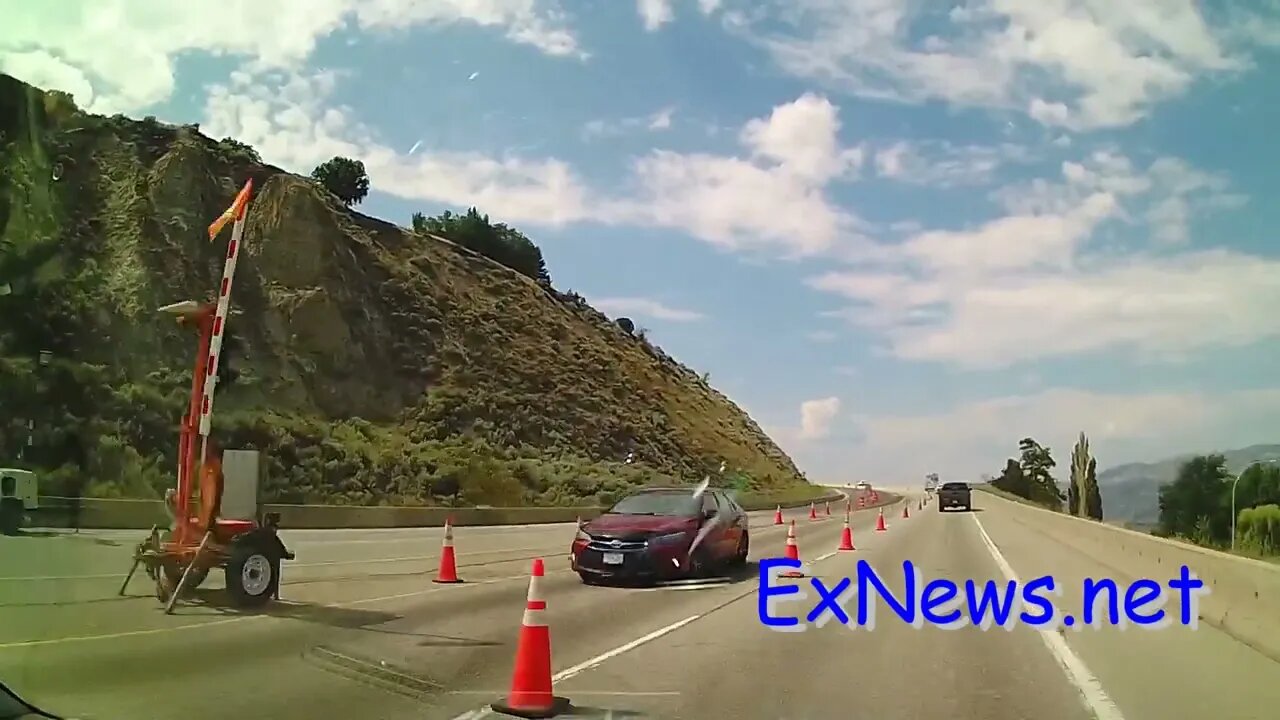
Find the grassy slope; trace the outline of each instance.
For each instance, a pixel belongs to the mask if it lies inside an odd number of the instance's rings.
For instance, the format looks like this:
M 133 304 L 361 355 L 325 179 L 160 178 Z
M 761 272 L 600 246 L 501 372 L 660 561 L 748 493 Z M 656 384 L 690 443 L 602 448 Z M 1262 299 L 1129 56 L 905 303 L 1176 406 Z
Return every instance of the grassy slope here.
M 247 344 L 244 381 L 219 390 L 216 421 L 230 446 L 263 448 L 270 458 L 268 491 L 273 500 L 435 503 L 459 489 L 462 502 L 557 504 L 604 498 L 667 475 L 694 480 L 725 461 L 751 476 L 749 489 L 767 495 L 809 492 L 789 458 L 737 407 L 648 343 L 627 334 L 577 298 L 548 292 L 522 276 L 442 239 L 427 237 L 348 211 L 309 181 L 251 161 L 236 149 L 201 136 L 195 129 L 85 115 L 0 75 L 0 157 L 6 170 L 0 181 L 0 236 L 13 246 L 55 248 L 46 282 L 1 300 L 6 318 L 30 314 L 30 322 L 0 324 L 0 388 L 24 413 L 39 417 L 40 460 L 50 468 L 73 461 L 75 444 L 90 446 L 84 462 L 94 494 L 147 496 L 169 483 L 175 422 L 183 403 L 194 339 L 156 317 L 154 308 L 177 299 L 208 297 L 220 274 L 222 245 L 203 239 L 203 227 L 228 205 L 239 183 L 252 177 L 257 187 L 233 299 L 241 314 L 232 322 Z M 57 351 L 55 366 L 38 374 L 28 359 L 43 347 Z M 0 426 L 0 448 L 12 456 L 19 434 Z M 83 476 L 67 466 L 49 476 L 55 485 Z M 619 462 L 631 448 L 637 453 L 636 466 Z

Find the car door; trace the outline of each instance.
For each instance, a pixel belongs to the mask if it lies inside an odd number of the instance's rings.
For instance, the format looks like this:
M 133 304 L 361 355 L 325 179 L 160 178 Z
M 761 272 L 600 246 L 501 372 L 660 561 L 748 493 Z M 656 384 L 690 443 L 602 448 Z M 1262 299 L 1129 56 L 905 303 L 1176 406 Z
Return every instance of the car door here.
M 724 556 L 725 531 L 724 518 L 720 517 L 721 513 L 714 491 L 703 492 L 701 499 L 702 504 L 701 508 L 704 515 L 710 513 L 714 519 L 704 519 L 703 527 L 708 530 L 704 540 L 711 552 L 713 557 L 720 558 Z

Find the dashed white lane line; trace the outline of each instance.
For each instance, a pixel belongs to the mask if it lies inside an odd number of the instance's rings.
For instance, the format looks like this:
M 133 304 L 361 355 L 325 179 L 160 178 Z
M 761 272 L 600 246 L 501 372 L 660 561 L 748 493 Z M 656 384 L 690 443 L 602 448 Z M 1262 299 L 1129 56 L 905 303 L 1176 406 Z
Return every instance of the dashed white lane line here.
M 1123 714 L 1105 691 L 1097 678 L 1057 631 L 1050 630 L 1036 631 L 1064 671 L 1069 682 L 1076 688 L 1089 711 L 1099 720 L 1124 720 Z M 984 543 L 1006 579 L 1022 585 L 1018 576 L 991 539 L 976 514 L 970 514 L 978 528 Z

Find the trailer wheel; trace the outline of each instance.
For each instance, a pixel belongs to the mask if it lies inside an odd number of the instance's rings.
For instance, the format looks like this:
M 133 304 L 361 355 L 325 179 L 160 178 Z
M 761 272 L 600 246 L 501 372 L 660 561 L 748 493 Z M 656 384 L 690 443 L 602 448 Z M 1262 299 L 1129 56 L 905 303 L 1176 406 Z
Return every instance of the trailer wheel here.
M 207 577 L 209 572 L 207 568 L 201 569 L 193 569 L 188 579 L 185 590 L 190 591 L 200 587 Z M 182 577 L 183 573 L 183 568 L 179 566 L 171 564 L 164 564 L 164 570 L 165 576 L 171 582 L 171 587 L 176 588 Z
M 232 545 L 230 555 L 225 568 L 225 578 L 227 591 L 233 604 L 239 607 L 256 607 L 264 605 L 275 595 L 279 580 L 280 560 L 274 553 L 255 542 L 237 542 Z

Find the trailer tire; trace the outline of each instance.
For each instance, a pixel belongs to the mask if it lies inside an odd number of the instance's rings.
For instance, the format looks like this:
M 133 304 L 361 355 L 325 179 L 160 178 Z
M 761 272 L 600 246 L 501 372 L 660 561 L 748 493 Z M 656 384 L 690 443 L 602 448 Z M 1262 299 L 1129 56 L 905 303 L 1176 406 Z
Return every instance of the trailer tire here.
M 233 604 L 238 607 L 258 607 L 267 603 L 276 595 L 280 574 L 280 559 L 273 548 L 264 547 L 264 543 L 260 543 L 248 538 L 232 544 L 225 570 L 226 589 Z
M 203 569 L 193 569 L 189 577 L 184 590 L 189 591 L 197 589 L 204 582 L 208 575 L 209 570 L 205 568 Z M 181 580 L 183 573 L 183 568 L 170 564 L 165 564 L 164 569 L 166 577 L 171 582 L 171 587 L 176 588 Z

